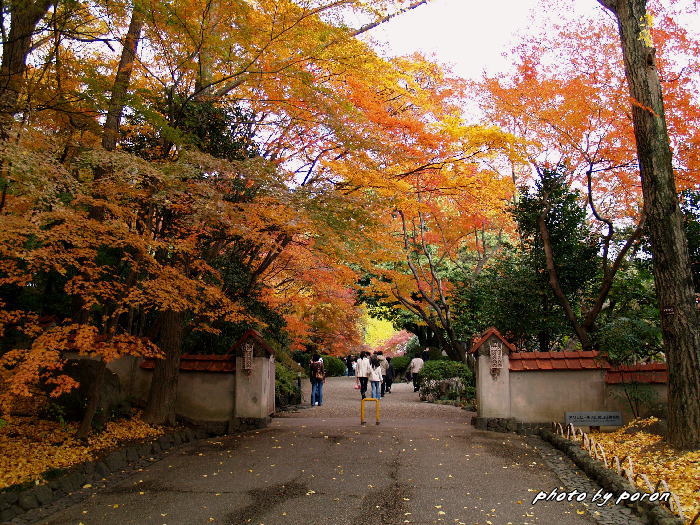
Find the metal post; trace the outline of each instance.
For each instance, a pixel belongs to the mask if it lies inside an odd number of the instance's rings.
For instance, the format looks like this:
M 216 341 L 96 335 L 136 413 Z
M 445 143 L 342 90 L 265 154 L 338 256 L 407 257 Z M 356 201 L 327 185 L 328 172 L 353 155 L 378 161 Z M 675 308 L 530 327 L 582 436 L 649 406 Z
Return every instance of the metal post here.
M 366 398 L 361 400 L 361 425 L 366 425 L 365 414 L 365 402 L 371 401 L 375 402 L 376 425 L 380 425 L 380 400 L 375 398 Z

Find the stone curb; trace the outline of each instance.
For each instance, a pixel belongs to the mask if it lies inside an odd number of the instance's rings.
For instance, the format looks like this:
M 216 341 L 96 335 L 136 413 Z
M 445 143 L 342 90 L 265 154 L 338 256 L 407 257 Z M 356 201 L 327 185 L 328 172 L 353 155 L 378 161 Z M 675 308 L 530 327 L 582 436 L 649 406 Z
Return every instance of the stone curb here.
M 482 417 L 472 416 L 471 424 L 478 430 L 484 430 L 505 433 L 516 433 L 520 435 L 525 435 L 538 434 L 540 429 L 549 427 L 548 423 L 523 423 L 514 418 L 504 418 Z
M 561 437 L 546 429 L 540 429 L 538 433 L 541 438 L 563 452 L 592 479 L 596 481 L 601 487 L 617 496 L 625 491 L 631 494 L 635 492 L 641 492 L 640 488 L 635 486 L 626 479 L 607 467 L 600 461 L 593 458 L 575 442 Z M 625 502 L 626 506 L 630 507 L 640 518 L 650 525 L 683 525 L 684 521 L 675 515 L 665 507 L 655 502 L 639 501 L 637 502 Z
M 47 484 L 26 487 L 14 485 L 0 491 L 0 523 L 4 523 L 27 512 L 47 505 L 81 488 L 86 484 L 103 478 L 112 473 L 123 469 L 133 462 L 156 455 L 173 447 L 196 440 L 211 437 L 212 433 L 202 429 L 185 429 L 165 434 L 150 442 L 134 443 L 109 452 L 97 459 L 76 465 L 55 477 L 45 474 L 43 479 L 50 478 Z

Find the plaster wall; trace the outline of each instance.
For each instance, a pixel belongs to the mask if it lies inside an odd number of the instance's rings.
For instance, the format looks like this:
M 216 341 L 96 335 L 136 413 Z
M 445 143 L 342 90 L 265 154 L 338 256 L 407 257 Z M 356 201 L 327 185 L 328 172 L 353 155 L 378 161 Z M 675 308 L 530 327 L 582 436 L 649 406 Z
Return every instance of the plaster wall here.
M 175 409 L 178 415 L 196 421 L 228 421 L 232 417 L 234 409 L 235 383 L 235 373 L 217 373 L 180 371 Z
M 137 394 L 135 390 L 135 381 L 140 359 L 133 356 L 123 356 L 106 364 L 107 368 L 116 374 L 119 378 L 124 394 L 128 398 L 138 398 Z
M 178 388 L 175 409 L 177 416 L 183 416 L 194 421 L 226 422 L 233 418 L 235 389 L 235 373 L 220 373 L 189 371 L 181 371 L 178 380 Z M 140 359 L 129 356 L 125 356 L 108 364 L 108 368 L 117 374 L 128 397 L 138 404 L 145 404 L 149 392 L 153 371 L 139 367 Z
M 578 371 L 560 370 L 551 371 L 511 371 L 506 375 L 510 377 L 510 403 L 511 411 L 509 415 L 523 422 L 536 422 L 563 421 L 567 411 L 607 411 L 605 394 L 606 388 L 604 380 L 605 370 L 582 370 Z

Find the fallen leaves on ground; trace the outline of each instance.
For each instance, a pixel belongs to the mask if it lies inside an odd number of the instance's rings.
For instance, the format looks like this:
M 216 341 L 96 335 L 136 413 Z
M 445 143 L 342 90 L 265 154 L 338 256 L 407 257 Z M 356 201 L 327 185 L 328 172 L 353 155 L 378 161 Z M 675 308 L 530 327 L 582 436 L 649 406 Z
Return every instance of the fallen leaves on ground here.
M 31 417 L 15 417 L 0 428 L 0 489 L 11 485 L 40 479 L 43 473 L 52 469 L 64 469 L 83 462 L 95 459 L 108 450 L 127 442 L 157 437 L 165 432 L 163 428 L 150 426 L 137 417 L 108 422 L 104 431 L 89 437 L 87 444 L 74 438 L 78 423 L 63 424 Z
M 652 417 L 645 419 L 636 419 L 612 433 L 592 433 L 593 438 L 603 446 L 609 461 L 616 455 L 621 460 L 627 456 L 632 457 L 634 474 L 646 474 L 654 486 L 661 478 L 667 482 L 671 490 L 680 500 L 686 517 L 692 519 L 700 510 L 700 451 L 685 451 L 674 449 L 666 443 L 661 435 L 651 432 L 660 423 L 657 418 Z M 640 477 L 636 482 L 643 490 L 649 491 Z M 623 468 L 628 465 L 625 460 Z

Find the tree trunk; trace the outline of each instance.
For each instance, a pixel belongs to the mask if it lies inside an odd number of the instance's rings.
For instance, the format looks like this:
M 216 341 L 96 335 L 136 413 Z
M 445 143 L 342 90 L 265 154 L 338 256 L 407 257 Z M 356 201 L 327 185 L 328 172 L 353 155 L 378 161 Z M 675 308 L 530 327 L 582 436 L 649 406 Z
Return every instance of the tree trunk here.
M 646 20 L 646 0 L 597 0 L 617 18 L 629 90 L 633 101 L 632 112 L 646 217 L 653 255 L 655 284 L 661 316 L 661 324 L 669 371 L 668 438 L 671 444 L 680 448 L 700 448 L 700 329 L 693 288 L 687 242 L 682 226 L 682 215 L 678 201 L 660 83 L 655 61 L 655 50 L 643 25 Z
M 220 13 L 218 0 L 209 0 L 206 5 L 201 24 L 201 40 L 197 54 L 198 69 L 195 87 L 194 99 L 203 99 L 212 94 L 213 81 L 211 40 L 217 34 Z
M 164 354 L 164 358 L 156 361 L 144 414 L 144 421 L 153 424 L 166 424 L 171 425 L 175 423 L 175 405 L 184 330 L 184 313 L 168 310 L 160 314 L 161 325 L 158 345 Z
M 538 226 L 542 239 L 546 260 L 546 264 L 550 286 L 565 312 L 567 318 L 571 324 L 584 350 L 590 350 L 592 347 L 592 342 L 588 331 L 581 326 L 565 294 L 560 285 L 553 256 L 552 244 L 546 222 L 546 217 L 549 211 L 549 205 L 546 205 L 544 210 L 540 214 L 537 219 Z
M 113 85 L 108 111 L 103 129 L 102 142 L 104 149 L 111 151 L 115 149 L 119 132 L 120 122 L 122 117 L 135 59 L 143 25 L 143 15 L 136 4 L 133 9 L 130 24 L 125 38 L 118 68 Z
M 87 404 L 79 427 L 75 435 L 77 439 L 86 440 L 92 428 L 92 424 L 100 402 L 100 398 L 106 370 L 106 365 L 103 360 L 99 360 L 96 374 L 93 382 L 90 386 L 87 396 Z
M 24 86 L 24 77 L 27 57 L 31 48 L 32 37 L 40 20 L 44 17 L 56 0 L 36 0 L 30 1 L 10 2 L 10 28 L 7 40 L 3 43 L 2 61 L 0 65 L 0 140 L 5 140 L 9 137 L 15 114 L 19 111 L 18 104 L 19 98 Z

